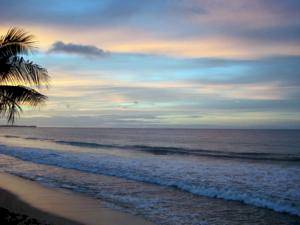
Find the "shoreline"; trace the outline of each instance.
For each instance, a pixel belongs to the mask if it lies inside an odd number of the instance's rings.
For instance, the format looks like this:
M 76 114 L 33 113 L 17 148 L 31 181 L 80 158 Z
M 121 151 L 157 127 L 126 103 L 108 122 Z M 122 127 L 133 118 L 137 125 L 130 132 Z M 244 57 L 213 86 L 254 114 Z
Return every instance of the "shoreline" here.
M 120 212 L 101 206 L 101 201 L 62 189 L 48 188 L 41 185 L 33 181 L 31 181 L 5 173 L 0 173 L 0 207 L 7 209 L 12 212 L 22 214 L 36 219 L 41 222 L 48 223 L 52 225 L 123 225 L 155 225 L 152 223 L 147 221 L 140 217 Z

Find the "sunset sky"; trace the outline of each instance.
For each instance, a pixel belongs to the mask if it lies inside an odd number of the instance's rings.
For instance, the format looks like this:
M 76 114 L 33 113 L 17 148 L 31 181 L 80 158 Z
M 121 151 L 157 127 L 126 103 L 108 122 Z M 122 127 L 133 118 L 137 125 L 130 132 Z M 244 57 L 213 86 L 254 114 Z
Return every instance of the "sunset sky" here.
M 11 26 L 20 27 L 35 35 L 40 50 L 27 58 L 47 68 L 52 78 L 50 88 L 42 92 L 50 97 L 47 104 L 37 109 L 26 108 L 17 123 L 44 126 L 133 127 L 180 127 L 203 128 L 300 128 L 300 0 L 146 0 L 42 0 L 0 0 L 0 33 L 4 35 Z

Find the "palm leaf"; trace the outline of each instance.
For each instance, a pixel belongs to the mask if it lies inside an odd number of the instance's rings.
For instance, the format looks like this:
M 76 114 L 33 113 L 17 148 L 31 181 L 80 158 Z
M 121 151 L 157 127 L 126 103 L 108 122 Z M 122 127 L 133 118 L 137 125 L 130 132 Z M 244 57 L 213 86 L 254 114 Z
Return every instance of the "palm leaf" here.
M 0 83 L 5 83 L 22 84 L 37 85 L 39 88 L 41 84 L 48 84 L 49 77 L 48 73 L 46 69 L 30 61 L 26 60 L 22 57 L 15 56 L 5 62 L 1 63 L 1 59 L 0 64 L 2 64 L 0 70 Z
M 15 56 L 19 54 L 27 54 L 33 50 L 35 49 L 35 45 L 34 36 L 29 34 L 22 29 L 16 28 L 12 28 L 8 30 L 7 34 L 0 37 L 0 57 L 8 57 Z
M 13 124 L 16 116 L 17 115 L 22 111 L 21 105 L 26 104 L 30 105 L 31 106 L 36 106 L 39 104 L 43 103 L 47 98 L 47 97 L 38 92 L 33 89 L 27 87 L 21 86 L 17 86 L 3 85 L 1 86 L 0 87 L 0 116 L 2 117 L 6 117 L 8 121 L 9 122 Z
M 6 34 L 0 37 L 0 117 L 6 117 L 9 123 L 14 123 L 15 118 L 22 110 L 21 105 L 26 104 L 32 106 L 36 106 L 44 101 L 48 98 L 31 88 L 22 85 L 34 86 L 39 88 L 41 85 L 48 84 L 49 77 L 46 69 L 30 61 L 24 59 L 22 55 L 30 53 L 31 51 L 35 49 L 35 43 L 32 35 L 30 35 L 23 30 L 18 28 L 11 28 Z

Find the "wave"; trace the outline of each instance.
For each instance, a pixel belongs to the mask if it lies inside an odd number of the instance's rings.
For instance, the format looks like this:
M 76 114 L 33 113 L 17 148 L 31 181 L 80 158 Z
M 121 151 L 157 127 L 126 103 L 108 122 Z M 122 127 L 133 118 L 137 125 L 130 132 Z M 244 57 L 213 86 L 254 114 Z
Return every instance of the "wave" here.
M 89 173 L 101 174 L 110 176 L 114 176 L 126 179 L 143 182 L 174 188 L 197 195 L 238 201 L 252 205 L 271 209 L 280 212 L 284 212 L 295 215 L 300 216 L 299 193 L 298 195 L 297 184 L 291 183 L 295 186 L 287 187 L 290 180 L 298 181 L 297 174 L 299 174 L 299 168 L 282 168 L 276 165 L 268 165 L 236 162 L 222 165 L 212 165 L 208 162 L 204 161 L 199 164 L 188 160 L 174 161 L 151 157 L 140 157 L 130 158 L 103 154 L 87 153 L 61 152 L 52 150 L 21 148 L 10 148 L 0 145 L 0 154 L 5 154 L 23 160 L 35 163 L 48 165 L 77 170 Z
M 258 160 L 281 161 L 300 162 L 300 155 L 277 153 L 253 152 L 241 152 L 223 151 L 217 150 L 195 149 L 187 148 L 169 147 L 159 146 L 137 145 L 119 145 L 101 144 L 92 142 L 70 141 L 58 140 L 46 138 L 26 137 L 17 136 L 11 135 L 5 135 L 2 137 L 11 138 L 20 138 L 30 140 L 46 141 L 50 141 L 59 144 L 74 146 L 78 147 L 93 148 L 98 148 L 119 149 L 139 151 L 145 152 L 150 154 L 159 155 L 184 155 L 188 156 L 209 157 L 233 159 Z

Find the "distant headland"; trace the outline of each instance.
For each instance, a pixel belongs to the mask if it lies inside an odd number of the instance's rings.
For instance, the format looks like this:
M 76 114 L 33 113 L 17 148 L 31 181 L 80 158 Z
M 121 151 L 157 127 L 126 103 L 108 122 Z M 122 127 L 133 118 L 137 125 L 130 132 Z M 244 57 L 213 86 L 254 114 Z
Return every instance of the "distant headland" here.
M 29 126 L 25 125 L 0 125 L 0 128 L 4 128 L 2 127 L 7 128 L 37 128 L 37 126 L 33 125 L 27 125 Z

